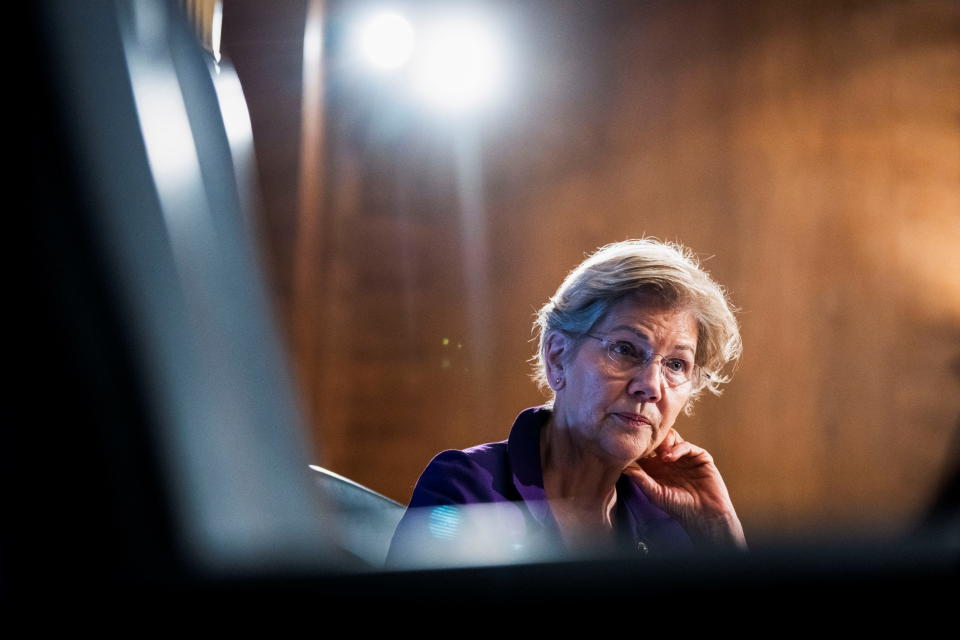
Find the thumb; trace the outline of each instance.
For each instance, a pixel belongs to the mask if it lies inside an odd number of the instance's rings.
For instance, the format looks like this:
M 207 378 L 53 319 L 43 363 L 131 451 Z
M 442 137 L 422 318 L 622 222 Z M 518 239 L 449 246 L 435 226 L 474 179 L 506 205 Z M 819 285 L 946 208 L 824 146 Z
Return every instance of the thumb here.
M 635 480 L 647 497 L 653 500 L 659 498 L 662 492 L 662 488 L 658 482 L 644 469 L 638 464 L 633 464 L 625 469 L 625 473 Z

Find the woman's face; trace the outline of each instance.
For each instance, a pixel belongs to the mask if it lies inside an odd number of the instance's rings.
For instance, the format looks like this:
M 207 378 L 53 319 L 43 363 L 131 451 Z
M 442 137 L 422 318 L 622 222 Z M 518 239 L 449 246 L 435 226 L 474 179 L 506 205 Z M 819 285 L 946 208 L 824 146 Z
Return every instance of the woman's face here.
M 692 363 L 697 349 L 698 324 L 690 310 L 665 308 L 651 297 L 636 295 L 621 300 L 588 332 L 607 341 L 586 337 L 578 342 L 558 334 L 554 342 L 548 342 L 548 360 L 552 355 L 561 356 L 552 361 L 563 369 L 552 371 L 552 378 L 561 377 L 554 405 L 554 418 L 558 427 L 566 428 L 578 444 L 601 458 L 624 466 L 653 452 L 661 443 L 691 394 L 693 382 L 670 386 L 662 376 L 659 357 L 649 365 L 624 372 L 616 371 L 607 353 L 609 341 L 615 341 L 619 348 L 633 347 L 669 358 L 681 358 Z M 558 343 L 575 351 L 572 357 L 563 357 L 556 350 Z

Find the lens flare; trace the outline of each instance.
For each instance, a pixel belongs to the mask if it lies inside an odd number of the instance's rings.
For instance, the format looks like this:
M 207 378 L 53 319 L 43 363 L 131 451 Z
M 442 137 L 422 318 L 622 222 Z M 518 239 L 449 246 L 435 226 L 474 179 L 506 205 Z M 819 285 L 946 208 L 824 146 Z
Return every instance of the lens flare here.
M 431 25 L 423 34 L 422 48 L 418 53 L 413 78 L 415 92 L 428 104 L 446 111 L 459 111 L 484 105 L 492 101 L 500 91 L 502 85 L 504 61 L 502 53 L 503 49 L 492 28 L 480 20 L 462 18 L 442 21 Z
M 414 31 L 410 23 L 403 17 L 395 13 L 379 13 L 370 19 L 363 29 L 361 37 L 361 47 L 368 61 L 375 67 L 386 70 L 396 69 L 407 63 L 413 54 L 415 43 Z

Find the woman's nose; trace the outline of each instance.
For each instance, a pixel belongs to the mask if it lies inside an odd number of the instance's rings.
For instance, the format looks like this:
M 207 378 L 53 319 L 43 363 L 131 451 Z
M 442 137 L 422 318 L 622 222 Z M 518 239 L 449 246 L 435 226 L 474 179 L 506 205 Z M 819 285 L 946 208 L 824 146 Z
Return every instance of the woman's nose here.
M 650 402 L 657 402 L 660 398 L 662 386 L 662 379 L 661 364 L 659 360 L 655 358 L 643 366 L 638 368 L 633 371 L 628 386 L 628 393 L 632 396 L 639 396 Z

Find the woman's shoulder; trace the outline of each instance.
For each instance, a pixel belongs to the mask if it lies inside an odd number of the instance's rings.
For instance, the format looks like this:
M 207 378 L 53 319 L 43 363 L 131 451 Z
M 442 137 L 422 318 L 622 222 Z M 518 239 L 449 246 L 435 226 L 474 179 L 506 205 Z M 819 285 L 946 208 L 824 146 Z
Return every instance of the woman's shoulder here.
M 410 503 L 410 507 L 440 504 L 467 504 L 515 499 L 508 494 L 511 486 L 509 463 L 506 440 L 479 445 L 462 450 L 446 450 L 439 453 L 431 460 L 419 478 Z
M 509 552 L 514 549 L 513 542 L 521 538 L 526 529 L 526 519 L 519 503 L 522 499 L 513 484 L 506 441 L 478 445 L 462 450 L 445 450 L 434 456 L 418 480 L 408 508 L 397 527 L 387 558 L 388 566 L 428 564 L 447 561 L 482 561 L 483 553 Z M 478 539 L 487 542 L 477 547 Z
M 436 464 L 445 465 L 460 465 L 473 468 L 477 467 L 487 469 L 500 464 L 507 460 L 507 440 L 493 442 L 477 445 L 461 450 L 446 450 L 439 453 L 431 460 L 430 465 Z

